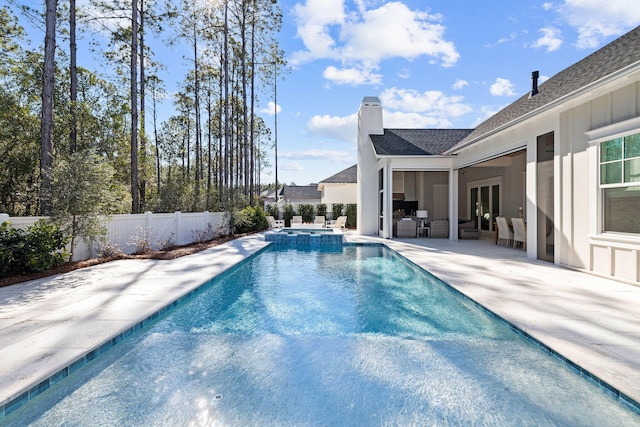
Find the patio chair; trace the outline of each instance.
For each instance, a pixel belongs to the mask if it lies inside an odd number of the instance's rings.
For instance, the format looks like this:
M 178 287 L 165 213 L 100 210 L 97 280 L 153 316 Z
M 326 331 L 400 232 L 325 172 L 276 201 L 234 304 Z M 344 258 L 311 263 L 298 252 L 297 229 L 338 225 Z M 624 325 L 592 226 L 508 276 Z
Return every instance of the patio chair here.
M 430 238 L 449 238 L 449 223 L 448 219 L 433 219 L 430 223 Z
M 269 229 L 273 229 L 280 228 L 284 227 L 284 220 L 277 220 L 272 216 L 268 216 L 266 217 L 269 224 Z
M 512 218 L 513 232 L 513 247 L 516 248 L 516 243 L 520 242 L 522 246 L 523 250 L 526 250 L 526 226 L 522 218 Z
M 506 245 L 509 246 L 514 238 L 514 234 L 509 225 L 508 217 L 496 217 L 496 222 L 498 229 L 498 239 L 497 244 L 499 245 L 501 240 L 506 240 Z
M 302 217 L 303 216 L 293 216 L 291 220 L 291 226 L 299 226 L 303 224 Z
M 410 219 L 401 219 L 396 224 L 396 233 L 397 237 L 417 237 L 417 221 Z
M 321 225 L 324 229 L 325 225 L 325 216 L 321 216 L 319 215 L 314 218 L 314 224 L 317 225 Z
M 346 228 L 346 224 L 347 216 L 340 216 L 332 223 L 327 225 L 327 228 L 338 228 L 342 229 Z

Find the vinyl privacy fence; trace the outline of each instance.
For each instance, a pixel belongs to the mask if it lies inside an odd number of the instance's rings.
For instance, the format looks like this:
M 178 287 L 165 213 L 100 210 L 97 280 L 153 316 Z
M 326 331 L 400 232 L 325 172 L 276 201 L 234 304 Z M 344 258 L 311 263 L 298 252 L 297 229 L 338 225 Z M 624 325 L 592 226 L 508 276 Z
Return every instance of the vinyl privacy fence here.
M 184 245 L 212 238 L 221 235 L 229 234 L 229 215 L 222 212 L 205 212 L 187 213 L 178 212 L 170 213 L 153 213 L 149 212 L 142 214 L 114 215 L 105 219 L 107 230 L 107 241 L 121 250 L 125 253 L 130 254 L 136 251 L 140 242 L 147 241 L 152 249 L 158 249 L 174 245 Z M 85 260 L 96 256 L 99 249 L 99 243 L 88 244 L 81 238 L 77 238 L 73 261 Z M 0 214 L 0 223 L 8 221 L 12 227 L 24 229 L 47 217 L 10 217 L 5 214 Z

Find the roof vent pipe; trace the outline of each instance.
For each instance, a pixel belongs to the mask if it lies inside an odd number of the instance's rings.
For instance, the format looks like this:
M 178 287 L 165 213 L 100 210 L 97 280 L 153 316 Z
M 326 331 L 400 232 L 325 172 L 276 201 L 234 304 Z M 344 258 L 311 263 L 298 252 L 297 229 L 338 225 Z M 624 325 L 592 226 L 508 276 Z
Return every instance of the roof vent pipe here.
M 533 71 L 532 74 L 532 88 L 529 97 L 530 98 L 534 96 L 538 93 L 538 85 L 539 71 Z

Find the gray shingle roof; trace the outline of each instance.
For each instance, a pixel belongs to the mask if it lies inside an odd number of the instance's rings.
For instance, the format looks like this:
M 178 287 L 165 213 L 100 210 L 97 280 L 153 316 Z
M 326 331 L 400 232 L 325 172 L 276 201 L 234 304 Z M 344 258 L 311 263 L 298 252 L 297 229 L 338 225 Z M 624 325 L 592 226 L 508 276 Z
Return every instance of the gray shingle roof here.
M 455 145 L 472 132 L 474 129 L 384 129 L 384 135 L 370 135 L 376 153 L 381 156 L 409 156 L 440 155 Z
M 285 199 L 292 201 L 303 200 L 312 200 L 316 199 L 319 201 L 321 198 L 321 194 L 318 190 L 318 186 L 316 183 L 315 185 L 303 186 L 286 186 L 284 189 L 284 195 Z
M 339 172 L 332 176 L 321 181 L 320 183 L 357 183 L 357 164 L 350 167 L 340 172 Z
M 557 100 L 616 72 L 628 66 L 640 61 L 640 26 L 636 28 L 605 46 L 578 62 L 553 76 L 538 87 L 539 93 L 529 98 L 529 92 L 481 124 L 470 134 L 450 151 L 465 145 L 487 133 L 503 126 Z

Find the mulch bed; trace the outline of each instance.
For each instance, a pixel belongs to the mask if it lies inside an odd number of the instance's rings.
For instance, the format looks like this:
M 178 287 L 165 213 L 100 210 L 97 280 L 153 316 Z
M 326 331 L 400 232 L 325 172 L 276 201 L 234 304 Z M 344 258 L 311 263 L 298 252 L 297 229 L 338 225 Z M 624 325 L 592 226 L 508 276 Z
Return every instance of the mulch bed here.
M 26 281 L 32 280 L 68 272 L 79 269 L 120 259 L 146 259 L 169 260 L 196 253 L 221 244 L 245 235 L 245 234 L 223 236 L 206 242 L 174 247 L 166 250 L 151 251 L 143 254 L 129 255 L 125 255 L 117 257 L 103 258 L 95 258 L 82 261 L 68 262 L 47 271 L 39 272 L 4 278 L 0 278 L 0 287 L 8 286 Z

